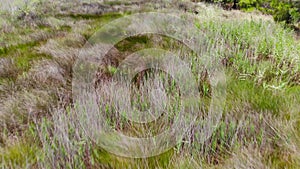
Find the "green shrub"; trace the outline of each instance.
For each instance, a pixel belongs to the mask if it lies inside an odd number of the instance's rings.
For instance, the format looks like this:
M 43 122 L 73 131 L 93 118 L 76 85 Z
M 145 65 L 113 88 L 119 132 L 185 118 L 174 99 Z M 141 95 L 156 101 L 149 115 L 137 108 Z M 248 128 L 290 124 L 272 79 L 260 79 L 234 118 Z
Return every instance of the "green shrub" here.
M 298 23 L 300 20 L 300 2 L 295 1 L 279 0 L 202 0 L 202 1 L 210 3 L 216 3 L 223 4 L 224 8 L 229 9 L 233 8 L 236 9 L 238 8 L 246 11 L 250 11 L 256 9 L 264 13 L 273 15 L 275 21 L 279 22 L 283 22 L 287 24 L 291 24 Z

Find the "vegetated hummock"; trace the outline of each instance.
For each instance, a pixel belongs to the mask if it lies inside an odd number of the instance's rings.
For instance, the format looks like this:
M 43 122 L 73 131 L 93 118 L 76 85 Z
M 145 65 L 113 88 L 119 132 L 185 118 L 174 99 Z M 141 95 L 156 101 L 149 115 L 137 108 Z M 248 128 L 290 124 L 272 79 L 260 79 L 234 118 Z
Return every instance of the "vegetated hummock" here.
M 256 11 L 250 13 L 236 10 L 227 11 L 210 4 L 189 2 L 149 1 L 76 1 L 59 0 L 54 2 L 46 1 L 29 1 L 19 8 L 8 5 L 6 10 L 2 9 L 0 17 L 0 168 L 200 168 L 300 168 L 300 44 L 295 32 L 292 28 L 274 21 L 272 16 L 260 14 Z M 90 37 L 102 26 L 117 18 L 139 12 L 152 11 L 178 10 L 197 17 L 196 27 L 207 36 L 203 41 L 203 56 L 215 55 L 226 70 L 227 95 L 223 115 L 220 122 L 209 139 L 200 145 L 201 126 L 196 124 L 189 130 L 181 143 L 165 153 L 151 158 L 139 159 L 124 158 L 107 152 L 87 136 L 75 119 L 76 105 L 72 99 L 72 70 L 79 52 Z M 179 52 L 184 60 L 188 62 L 199 87 L 199 100 L 204 103 L 198 116 L 199 124 L 204 115 L 211 97 L 211 89 L 206 70 L 197 68 L 202 65 L 199 60 L 184 44 L 165 36 L 147 34 L 124 39 L 115 46 L 101 63 L 95 77 L 95 88 L 99 91 L 110 87 L 112 77 L 121 61 L 128 55 L 142 49 L 154 47 Z M 149 105 L 146 99 L 140 99 L 148 91 L 143 87 L 154 83 L 157 79 L 161 78 L 169 97 L 175 100 L 180 95 L 175 82 L 163 72 L 150 70 L 142 72 L 132 81 L 137 88 L 132 94 L 133 102 L 145 110 Z M 122 119 L 113 105 L 104 105 L 106 117 L 114 128 L 129 135 L 145 137 L 157 133 L 172 124 L 172 120 L 167 120 L 167 125 L 158 120 L 148 125 L 135 124 Z M 101 103 L 109 100 L 108 96 L 102 94 Z M 120 91 L 111 97 L 123 97 Z

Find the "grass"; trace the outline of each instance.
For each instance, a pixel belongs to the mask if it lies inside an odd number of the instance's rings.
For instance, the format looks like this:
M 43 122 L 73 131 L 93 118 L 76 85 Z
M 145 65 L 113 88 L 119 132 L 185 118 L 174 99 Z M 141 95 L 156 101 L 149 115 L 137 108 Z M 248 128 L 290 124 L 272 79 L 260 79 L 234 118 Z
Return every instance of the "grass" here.
M 236 80 L 232 81 L 228 81 L 229 86 L 228 92 L 229 92 L 227 101 L 230 106 L 238 103 L 240 104 L 242 103 L 247 104 L 251 107 L 256 111 L 267 111 L 271 112 L 275 115 L 277 115 L 283 112 L 287 112 L 289 107 L 288 102 L 286 99 L 287 96 L 284 91 L 275 91 L 267 89 L 262 86 L 257 86 L 253 81 L 247 80 L 241 80 L 237 81 Z
M 77 57 L 77 53 L 90 37 L 102 26 L 117 18 L 130 14 L 130 12 L 110 13 L 99 15 L 87 13 L 61 13 L 54 10 L 44 13 L 48 18 L 52 11 L 54 14 L 48 24 L 22 29 L 24 23 L 20 21 L 6 25 L 14 26 L 14 31 L 1 34 L 1 39 L 7 41 L 8 45 L 0 50 L 0 148 L 0 168 L 190 168 L 300 168 L 300 162 L 300 129 L 299 111 L 300 93 L 300 73 L 299 69 L 300 43 L 295 39 L 293 31 L 270 20 L 267 16 L 236 11 L 229 12 L 213 6 L 202 5 L 194 8 L 200 8 L 195 25 L 200 31 L 205 33 L 201 56 L 216 56 L 226 69 L 227 96 L 223 114 L 211 137 L 202 143 L 202 120 L 206 115 L 211 97 L 211 84 L 199 58 L 181 43 L 167 37 L 150 34 L 127 38 L 118 43 L 99 69 L 98 85 L 102 103 L 110 103 L 111 98 L 121 98 L 126 96 L 118 85 L 113 86 L 110 80 L 117 71 L 117 66 L 127 55 L 145 48 L 157 47 L 180 53 L 181 59 L 188 62 L 199 86 L 200 98 L 203 105 L 197 115 L 197 122 L 191 128 L 181 142 L 167 152 L 155 157 L 132 159 L 112 154 L 99 147 L 80 126 L 80 123 L 91 125 L 90 128 L 97 128 L 97 115 L 89 121 L 80 115 L 72 98 L 72 67 Z M 167 125 L 163 125 L 163 118 L 148 125 L 140 125 L 126 121 L 113 111 L 119 109 L 114 104 L 107 104 L 111 107 L 100 107 L 117 131 L 132 135 L 148 136 L 167 128 L 172 124 L 171 116 L 167 118 Z M 150 92 L 145 86 L 149 85 L 153 77 L 144 72 L 134 78 L 139 90 L 130 94 L 141 108 L 149 107 L 150 99 L 144 96 Z M 177 89 L 176 83 L 169 83 L 168 78 L 160 75 L 165 81 L 166 90 L 170 91 L 167 96 L 174 100 L 180 95 Z M 37 39 L 30 35 L 35 31 L 44 31 Z M 175 112 L 179 108 L 171 105 L 169 110 Z M 110 5 L 120 5 L 119 2 L 105 2 Z M 198 103 L 192 100 L 185 106 Z M 30 37 L 25 41 L 21 41 L 22 37 Z M 153 100 L 161 100 L 161 95 Z M 107 89 L 114 89 L 112 93 Z M 45 32 L 52 35 L 46 36 Z M 144 89 L 142 93 L 137 92 Z M 146 131 L 150 128 L 151 132 Z
M 17 168 L 15 167 L 24 168 L 30 168 L 36 163 L 36 159 L 38 155 L 37 153 L 38 151 L 38 147 L 36 146 L 30 145 L 26 143 L 17 143 L 17 144 L 9 146 L 4 149 L 1 149 L 0 152 L 1 152 L 0 159 L 1 164 L 0 167 L 3 168 L 6 166 L 10 168 Z M 10 163 L 5 163 L 8 162 Z

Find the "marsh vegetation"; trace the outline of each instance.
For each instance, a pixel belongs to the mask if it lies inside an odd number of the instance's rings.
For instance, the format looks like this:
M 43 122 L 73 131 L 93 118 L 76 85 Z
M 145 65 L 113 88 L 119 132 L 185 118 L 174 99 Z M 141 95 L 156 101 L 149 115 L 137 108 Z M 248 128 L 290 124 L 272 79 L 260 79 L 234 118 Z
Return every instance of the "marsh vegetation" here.
M 57 0 L 59 1 L 29 1 L 18 9 L 9 6 L 1 11 L 0 20 L 0 168 L 201 168 L 300 168 L 300 43 L 295 31 L 290 27 L 274 21 L 273 17 L 256 12 L 227 11 L 215 5 L 187 1 L 170 3 L 166 1 L 132 1 L 128 2 L 116 1 L 86 2 Z M 157 11 L 161 12 L 178 11 L 192 15 L 197 19 L 194 26 L 206 36 L 201 44 L 202 56 L 214 55 L 225 69 L 227 94 L 223 114 L 219 124 L 215 128 L 211 137 L 200 145 L 201 126 L 196 123 L 187 132 L 183 140 L 173 148 L 158 156 L 147 158 L 125 158 L 109 153 L 95 143 L 82 129 L 78 121 L 76 105 L 72 97 L 72 88 L 73 66 L 81 50 L 92 35 L 102 26 L 118 18 L 145 11 Z M 95 75 L 95 90 L 109 90 L 112 78 L 121 62 L 129 55 L 137 51 L 148 48 L 162 48 L 179 54 L 189 65 L 198 85 L 199 95 L 198 103 L 202 106 L 196 117 L 200 121 L 204 117 L 211 99 L 211 86 L 208 75 L 197 55 L 182 43 L 165 36 L 146 34 L 124 39 L 114 46 L 103 60 L 99 61 L 99 67 Z M 136 87 L 131 96 L 140 109 L 147 109 L 151 101 L 142 95 L 148 92 L 145 86 L 153 84 L 159 79 L 167 92 L 167 96 L 176 102 L 180 93 L 173 79 L 164 72 L 150 70 L 138 74 L 132 82 Z M 108 104 L 101 107 L 110 124 L 114 129 L 132 136 L 147 136 L 156 134 L 173 123 L 171 119 L 156 121 L 148 125 L 135 124 L 125 120 L 115 111 L 116 107 Z M 101 103 L 109 103 L 109 97 L 103 93 Z M 110 97 L 122 97 L 121 92 Z M 175 111 L 175 106 L 169 109 Z

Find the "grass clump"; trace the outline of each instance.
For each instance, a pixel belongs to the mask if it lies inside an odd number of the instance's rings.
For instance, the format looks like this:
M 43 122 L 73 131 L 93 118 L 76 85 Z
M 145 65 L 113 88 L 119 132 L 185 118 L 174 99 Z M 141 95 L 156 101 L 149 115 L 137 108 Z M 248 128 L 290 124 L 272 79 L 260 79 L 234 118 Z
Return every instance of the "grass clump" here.
M 39 149 L 36 145 L 29 144 L 24 142 L 20 142 L 4 147 L 6 148 L 0 148 L 0 167 L 3 168 L 29 168 L 27 169 L 34 167 L 37 161 Z

